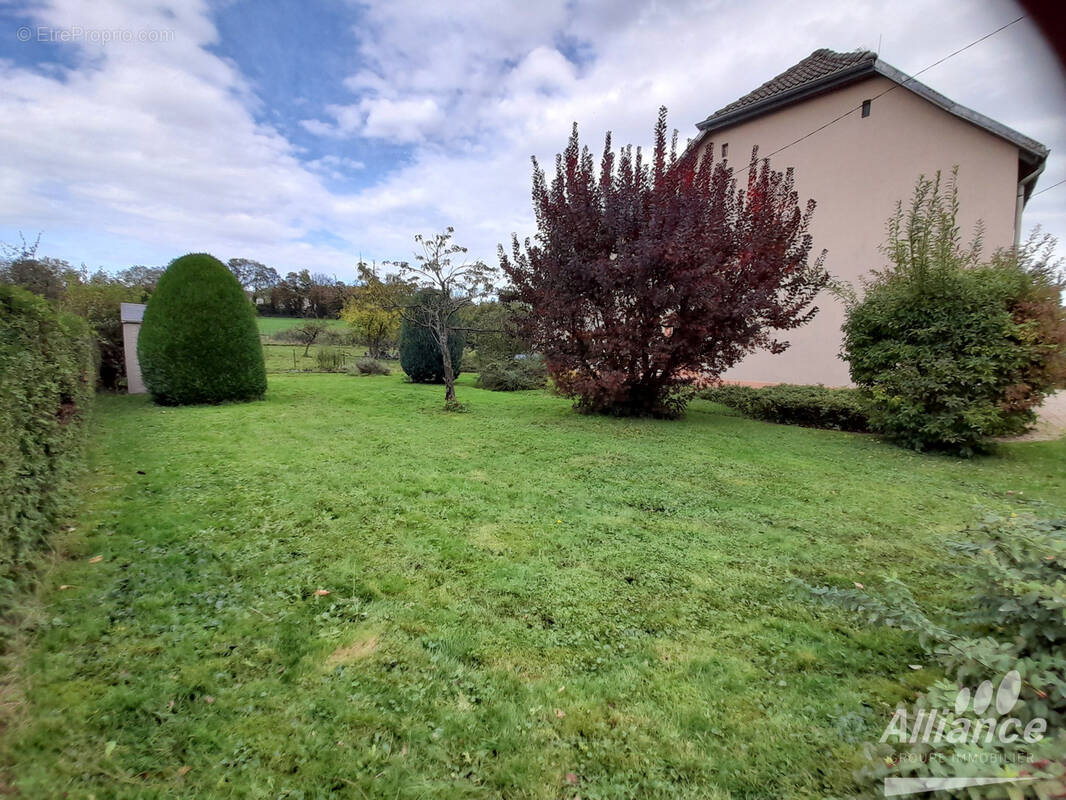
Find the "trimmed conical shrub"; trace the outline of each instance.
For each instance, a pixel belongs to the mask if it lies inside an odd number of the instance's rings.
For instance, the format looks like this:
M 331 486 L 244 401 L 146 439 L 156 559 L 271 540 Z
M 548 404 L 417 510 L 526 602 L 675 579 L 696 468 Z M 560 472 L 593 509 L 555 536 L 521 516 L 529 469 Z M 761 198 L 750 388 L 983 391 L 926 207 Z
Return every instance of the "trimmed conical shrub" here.
M 185 255 L 171 262 L 147 304 L 138 342 L 138 355 L 145 384 L 155 403 L 171 405 L 260 399 L 266 391 L 266 375 L 254 309 L 236 279 L 222 263 L 208 254 L 198 253 Z
M 401 326 L 399 345 L 401 367 L 406 375 L 415 383 L 442 383 L 444 379 L 444 369 L 439 347 L 428 329 L 424 327 L 410 322 L 405 319 Z M 464 343 L 464 338 L 460 332 L 453 332 L 449 338 L 449 349 L 454 375 L 459 377 Z

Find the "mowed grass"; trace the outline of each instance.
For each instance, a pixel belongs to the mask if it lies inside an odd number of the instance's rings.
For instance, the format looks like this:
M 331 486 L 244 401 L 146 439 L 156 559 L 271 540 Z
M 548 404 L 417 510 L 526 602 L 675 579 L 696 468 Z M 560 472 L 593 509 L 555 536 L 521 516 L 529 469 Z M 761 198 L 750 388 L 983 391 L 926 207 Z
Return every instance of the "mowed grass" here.
M 479 391 L 465 375 L 458 390 L 470 413 L 444 413 L 441 387 L 406 385 L 398 376 L 274 375 L 263 402 L 215 407 L 157 408 L 141 397 L 101 396 L 95 422 L 83 517 L 57 544 L 64 556 L 45 577 L 39 627 L 22 663 L 23 716 L 6 735 L 11 778 L 26 798 L 359 798 L 817 798 L 848 793 L 864 740 L 876 740 L 896 703 L 909 700 L 936 675 L 907 635 L 804 602 L 790 587 L 790 578 L 847 586 L 899 576 L 925 604 L 964 605 L 943 545 L 982 509 L 1019 510 L 1022 498 L 1059 503 L 1066 495 L 1066 441 L 1007 445 L 995 456 L 967 462 L 917 455 L 863 436 L 775 426 L 732 417 L 721 407 L 696 401 L 682 422 L 577 416 L 565 400 L 539 392 L 501 394 Z
M 296 327 L 307 320 L 302 318 L 292 317 L 257 316 L 256 319 L 260 335 L 270 336 L 282 331 Z M 323 320 L 329 328 L 340 331 L 345 331 L 349 328 L 344 321 L 339 319 Z

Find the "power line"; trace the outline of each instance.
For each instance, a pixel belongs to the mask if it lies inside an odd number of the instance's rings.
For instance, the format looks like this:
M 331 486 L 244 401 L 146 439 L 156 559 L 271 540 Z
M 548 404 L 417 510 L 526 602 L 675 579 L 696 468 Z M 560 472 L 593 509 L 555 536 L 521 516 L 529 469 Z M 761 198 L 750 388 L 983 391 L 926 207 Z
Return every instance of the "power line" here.
M 1054 184 L 1044 188 L 1037 192 L 1034 192 L 1030 197 L 1030 199 L 1054 188 L 1065 183 L 1066 183 L 1066 179 L 1063 179 Z
M 905 85 L 922 74 L 999 33 L 1026 18 L 1022 15 L 947 55 L 910 76 L 904 81 L 900 83 L 895 83 L 887 89 L 871 98 L 870 101 L 877 99 Z M 856 111 L 861 110 L 862 104 L 850 109 L 816 129 L 781 147 L 763 158 L 770 158 L 816 134 L 847 117 Z M 746 167 L 738 172 L 745 172 L 750 167 Z

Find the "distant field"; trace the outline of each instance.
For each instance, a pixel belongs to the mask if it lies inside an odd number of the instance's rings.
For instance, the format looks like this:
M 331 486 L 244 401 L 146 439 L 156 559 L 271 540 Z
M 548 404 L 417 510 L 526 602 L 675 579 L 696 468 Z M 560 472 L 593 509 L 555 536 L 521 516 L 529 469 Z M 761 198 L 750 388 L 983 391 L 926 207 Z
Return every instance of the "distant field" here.
M 297 371 L 302 372 L 316 372 L 323 371 L 318 367 L 317 353 L 321 346 L 313 345 L 309 348 L 307 357 L 303 355 L 305 349 L 303 345 L 295 344 L 279 344 L 264 342 L 263 348 L 266 371 L 270 373 L 281 373 Z M 344 354 L 347 361 L 352 361 L 364 355 L 365 347 L 359 346 L 331 348 Z
M 257 316 L 257 322 L 260 334 L 269 336 L 281 331 L 295 327 L 304 320 L 294 317 L 277 317 Z M 329 327 L 342 330 L 347 327 L 345 322 L 339 319 L 333 320 L 323 320 Z

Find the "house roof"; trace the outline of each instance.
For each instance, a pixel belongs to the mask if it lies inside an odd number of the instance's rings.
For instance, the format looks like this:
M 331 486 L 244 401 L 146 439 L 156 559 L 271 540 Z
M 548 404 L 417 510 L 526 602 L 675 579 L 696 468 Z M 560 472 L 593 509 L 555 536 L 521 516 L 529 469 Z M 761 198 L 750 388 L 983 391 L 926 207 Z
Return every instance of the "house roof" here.
M 124 302 L 120 304 L 120 312 L 121 322 L 125 323 L 129 322 L 142 323 L 145 308 L 145 304 L 127 303 Z
M 697 125 L 700 132 L 697 141 L 703 139 L 708 133 L 770 112 L 857 81 L 880 75 L 911 91 L 944 110 L 1014 144 L 1019 150 L 1019 181 L 1041 171 L 1048 155 L 1048 147 L 994 120 L 949 99 L 879 59 L 876 53 L 863 50 L 842 53 L 827 49 L 819 49 L 801 61 L 737 100 L 715 112 Z M 1026 199 L 1035 184 L 1034 179 L 1026 186 Z
M 732 103 L 715 112 L 707 120 L 698 124 L 698 128 L 724 116 L 732 116 L 734 112 L 751 107 L 803 88 L 810 84 L 837 77 L 857 68 L 862 68 L 876 60 L 878 55 L 869 51 L 857 51 L 846 53 L 841 53 L 826 49 L 819 49 L 801 61 Z

